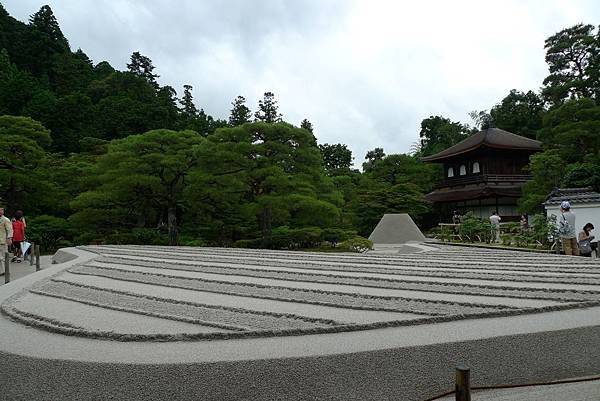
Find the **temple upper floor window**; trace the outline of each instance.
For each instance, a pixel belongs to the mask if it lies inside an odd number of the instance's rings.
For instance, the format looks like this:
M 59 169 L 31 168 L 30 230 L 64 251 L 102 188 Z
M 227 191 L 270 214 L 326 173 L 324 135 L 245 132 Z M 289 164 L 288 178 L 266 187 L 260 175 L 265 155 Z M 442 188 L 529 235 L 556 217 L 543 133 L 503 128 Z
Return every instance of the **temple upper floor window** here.
M 447 177 L 450 177 L 448 178 L 454 177 L 454 169 L 451 167 L 448 168 Z
M 459 169 L 459 175 L 464 176 L 462 175 L 466 175 L 467 171 L 466 173 L 466 167 L 465 165 L 461 165 Z
M 474 162 L 472 166 L 472 173 L 480 173 L 480 166 L 478 162 Z

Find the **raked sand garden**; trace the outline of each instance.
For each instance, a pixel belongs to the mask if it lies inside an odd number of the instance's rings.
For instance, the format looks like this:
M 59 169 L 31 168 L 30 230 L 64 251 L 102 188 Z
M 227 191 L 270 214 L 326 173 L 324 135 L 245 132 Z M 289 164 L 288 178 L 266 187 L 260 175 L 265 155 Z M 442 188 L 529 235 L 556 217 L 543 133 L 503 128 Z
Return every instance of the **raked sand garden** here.
M 123 246 L 89 246 L 62 250 L 57 260 L 65 262 L 0 287 L 2 370 L 4 374 L 0 399 L 165 399 L 167 392 L 172 399 L 423 399 L 451 387 L 454 364 L 467 363 L 473 367 L 473 381 L 487 384 L 582 375 L 600 367 L 600 358 L 596 350 L 600 321 L 600 263 L 591 259 L 538 253 L 456 247 L 433 244 L 416 244 L 411 252 L 350 254 L 207 248 Z

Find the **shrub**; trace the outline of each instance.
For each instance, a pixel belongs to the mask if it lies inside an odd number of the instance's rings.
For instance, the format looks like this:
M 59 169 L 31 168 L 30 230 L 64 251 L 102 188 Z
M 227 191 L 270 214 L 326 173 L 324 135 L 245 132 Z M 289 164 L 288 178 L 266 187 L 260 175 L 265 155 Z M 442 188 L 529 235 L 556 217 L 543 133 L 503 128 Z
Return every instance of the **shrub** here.
M 356 231 L 340 229 L 341 228 L 328 228 L 323 230 L 322 235 L 322 240 L 330 243 L 332 247 L 336 247 L 338 243 L 345 241 L 357 235 Z
M 271 239 L 271 247 L 275 249 L 288 249 L 292 248 L 293 236 L 293 231 L 287 226 L 280 226 L 272 230 Z
M 76 235 L 73 242 L 77 245 L 101 245 L 105 243 L 105 239 L 101 237 L 98 233 L 94 232 L 83 232 L 83 233 Z
M 136 244 L 136 238 L 134 234 L 129 231 L 118 231 L 109 234 L 105 236 L 105 243 L 108 244 L 122 245 L 131 244 Z
M 241 248 L 251 248 L 255 249 L 261 247 L 262 242 L 263 241 L 259 238 L 255 239 L 244 239 L 236 241 L 233 245 L 234 247 Z
M 70 237 L 70 227 L 67 220 L 53 216 L 46 215 L 42 215 L 33 218 L 27 219 L 27 227 L 26 232 L 28 240 L 40 245 L 43 252 L 52 252 L 57 250 L 60 242 Z
M 483 220 L 475 216 L 474 216 L 472 212 L 468 212 L 463 218 L 461 222 L 460 229 L 460 235 L 467 238 L 471 242 L 478 240 L 482 242 L 490 242 L 492 239 L 492 228 L 490 223 Z
M 317 247 L 321 244 L 322 240 L 322 230 L 317 227 L 306 227 L 292 230 L 292 244 L 296 245 L 295 248 L 312 248 Z
M 275 249 L 287 249 L 310 248 L 318 247 L 322 241 L 323 230 L 317 227 L 308 227 L 292 229 L 286 226 L 281 226 L 272 230 L 271 243 L 271 247 Z
M 146 245 L 168 245 L 169 241 L 167 235 L 160 233 L 157 229 L 143 228 L 134 228 L 132 231 L 133 240 L 134 240 L 133 244 Z
M 182 235 L 180 236 L 179 237 L 179 241 L 180 245 L 184 246 L 199 247 L 203 247 L 207 246 L 207 242 L 203 239 L 202 238 L 194 237 L 186 235 Z
M 359 236 L 354 237 L 342 242 L 338 247 L 342 250 L 346 250 L 352 252 L 364 253 L 369 250 L 373 249 L 373 242 L 363 237 Z
M 547 217 L 542 214 L 538 214 L 533 217 L 529 228 L 526 232 L 529 242 L 541 244 L 539 245 L 550 248 L 558 239 L 558 235 L 556 221 L 556 216 L 551 216 Z

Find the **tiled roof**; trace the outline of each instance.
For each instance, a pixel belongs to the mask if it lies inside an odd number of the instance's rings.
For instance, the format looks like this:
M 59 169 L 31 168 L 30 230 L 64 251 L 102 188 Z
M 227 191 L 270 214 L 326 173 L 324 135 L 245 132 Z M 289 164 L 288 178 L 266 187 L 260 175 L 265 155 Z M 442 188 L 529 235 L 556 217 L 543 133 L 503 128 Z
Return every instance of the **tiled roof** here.
M 430 202 L 450 202 L 471 200 L 480 199 L 484 199 L 492 197 L 508 197 L 517 198 L 521 196 L 521 186 L 501 186 L 490 184 L 483 187 L 460 189 L 439 189 L 425 195 L 425 199 Z
M 582 188 L 558 188 L 554 189 L 543 204 L 546 205 L 559 205 L 563 201 L 568 201 L 574 205 L 586 203 L 600 203 L 600 193 L 596 192 L 590 187 L 586 187 Z
M 450 147 L 436 154 L 421 158 L 424 161 L 438 161 L 474 150 L 482 146 L 486 146 L 491 148 L 502 149 L 540 151 L 542 150 L 541 142 L 521 136 L 496 128 L 491 128 L 481 131 Z

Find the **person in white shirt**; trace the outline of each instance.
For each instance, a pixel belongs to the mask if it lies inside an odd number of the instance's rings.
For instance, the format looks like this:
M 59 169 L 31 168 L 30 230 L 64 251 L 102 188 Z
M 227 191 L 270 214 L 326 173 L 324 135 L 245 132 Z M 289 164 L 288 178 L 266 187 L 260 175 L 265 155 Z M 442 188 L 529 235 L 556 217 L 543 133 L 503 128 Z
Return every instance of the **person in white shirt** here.
M 558 233 L 562 243 L 565 254 L 579 256 L 579 250 L 575 228 L 575 214 L 571 212 L 571 206 L 569 201 L 563 201 L 560 207 L 561 215 L 558 222 Z
M 13 230 L 11 221 L 4 215 L 4 208 L 0 206 L 0 262 L 0 274 L 4 274 L 4 261 L 5 253 L 8 252 L 8 247 L 12 245 Z
M 492 236 L 495 242 L 500 242 L 500 224 L 501 218 L 495 210 L 492 215 L 489 218 L 491 224 Z

